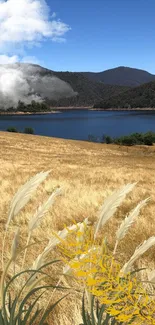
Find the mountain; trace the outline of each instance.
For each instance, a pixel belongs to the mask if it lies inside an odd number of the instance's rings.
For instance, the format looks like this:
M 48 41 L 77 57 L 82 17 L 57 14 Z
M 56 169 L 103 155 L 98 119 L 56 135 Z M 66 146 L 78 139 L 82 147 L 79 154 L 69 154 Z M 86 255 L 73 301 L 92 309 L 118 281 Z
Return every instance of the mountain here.
M 18 101 L 22 102 L 26 105 L 30 105 L 33 100 L 39 103 L 45 102 L 49 107 L 72 106 L 93 106 L 97 102 L 108 99 L 112 95 L 116 95 L 130 88 L 129 87 L 110 85 L 105 85 L 102 83 L 90 80 L 87 77 L 80 73 L 68 72 L 58 72 L 50 70 L 34 64 L 15 63 L 15 64 L 0 65 L 0 109 L 5 110 L 19 107 L 18 106 Z M 19 105 L 21 109 L 22 111 L 22 105 Z
M 46 98 L 46 101 L 49 105 L 59 107 L 75 106 L 79 107 L 84 106 L 93 106 L 96 101 L 105 100 L 110 96 L 112 95 L 116 95 L 129 89 L 131 88 L 127 86 L 111 85 L 103 85 L 105 84 L 99 82 L 93 81 L 86 77 L 83 73 L 77 72 L 58 72 L 44 68 L 40 67 L 41 68 L 39 72 L 41 78 L 46 76 L 47 77 L 56 77 L 68 84 L 69 84 L 76 96 L 64 97 L 57 100 Z
M 95 81 L 96 82 L 101 82 L 105 84 L 116 85 L 124 86 L 135 87 L 148 82 L 155 81 L 155 75 L 151 74 L 146 71 L 138 69 L 120 66 L 116 68 L 97 73 L 89 72 L 83 72 L 82 74 L 91 80 Z
M 57 101 L 46 100 L 52 106 L 61 106 L 59 107 L 66 106 L 75 106 L 80 107 L 85 106 L 93 106 L 96 102 L 104 99 L 104 100 L 108 99 L 111 95 L 116 95 L 121 93 L 129 89 L 130 88 L 125 86 L 111 85 L 105 85 L 99 82 L 92 81 L 90 80 L 82 74 L 81 73 L 67 72 L 56 72 L 52 71 L 53 75 L 68 83 L 72 88 L 77 95 L 69 98 L 63 98 Z
M 133 88 L 115 96 L 113 96 L 109 97 L 109 99 L 98 102 L 93 106 L 96 108 L 106 108 L 104 109 L 113 108 L 141 108 L 151 108 L 155 107 L 155 80 L 154 82 L 150 82 L 142 85 L 138 87 Z
M 124 67 L 120 67 L 99 73 L 71 72 L 58 72 L 32 64 L 16 63 L 14 64 L 0 65 L 0 109 L 4 110 L 17 108 L 19 110 L 24 110 L 28 109 L 37 110 L 37 109 L 41 110 L 45 109 L 45 105 L 49 110 L 49 107 L 84 107 L 91 106 L 103 108 L 126 107 L 130 106 L 133 107 L 154 107 L 154 94 L 155 76 L 150 74 L 146 71 Z M 34 101 L 38 103 L 38 105 L 34 105 Z M 33 105 L 30 104 L 33 100 Z

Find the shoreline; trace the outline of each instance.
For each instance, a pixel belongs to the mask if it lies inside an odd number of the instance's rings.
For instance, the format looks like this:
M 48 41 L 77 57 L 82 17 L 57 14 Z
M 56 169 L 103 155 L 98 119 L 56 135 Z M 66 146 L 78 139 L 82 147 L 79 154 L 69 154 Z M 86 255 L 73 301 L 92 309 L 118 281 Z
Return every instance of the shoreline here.
M 118 108 L 120 109 L 112 108 L 104 109 L 100 108 L 84 107 L 58 107 L 51 110 L 52 111 L 40 112 L 19 112 L 21 111 L 15 112 L 6 112 L 0 111 L 0 115 L 2 116 L 11 115 L 42 115 L 51 114 L 60 113 L 63 111 L 74 111 L 79 110 L 102 111 L 137 111 L 155 111 L 155 108 L 136 108 L 130 109 Z

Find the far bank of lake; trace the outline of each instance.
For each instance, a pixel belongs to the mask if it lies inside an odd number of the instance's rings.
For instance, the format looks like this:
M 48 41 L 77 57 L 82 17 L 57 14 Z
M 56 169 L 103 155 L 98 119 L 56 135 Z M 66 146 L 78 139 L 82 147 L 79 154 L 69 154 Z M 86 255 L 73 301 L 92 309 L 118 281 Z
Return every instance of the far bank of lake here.
M 78 109 L 66 109 L 58 108 L 56 112 L 54 110 L 48 113 L 44 112 L 36 114 L 20 114 L 8 115 L 8 114 L 0 116 L 0 131 L 6 131 L 7 128 L 11 127 L 15 127 L 18 131 L 22 132 L 25 128 L 29 127 L 33 128 L 36 135 L 78 140 L 88 140 L 88 136 L 91 135 L 98 137 L 98 141 L 100 141 L 103 135 L 109 135 L 112 137 L 118 137 L 136 132 L 144 132 L 151 131 L 155 132 L 155 110 L 150 109 L 140 110 L 101 110 L 88 108 Z
M 67 111 L 86 111 L 84 110 L 93 111 L 102 111 L 106 112 L 111 111 L 121 111 L 125 112 L 128 111 L 132 112 L 137 111 L 155 111 L 155 108 L 133 108 L 135 109 L 127 108 L 118 108 L 120 109 L 115 108 L 111 108 L 105 109 L 101 108 L 85 107 L 56 107 L 49 111 L 35 112 L 22 112 L 18 111 L 12 112 L 4 111 L 0 111 L 0 116 L 11 115 L 42 115 L 55 113 L 59 113 Z

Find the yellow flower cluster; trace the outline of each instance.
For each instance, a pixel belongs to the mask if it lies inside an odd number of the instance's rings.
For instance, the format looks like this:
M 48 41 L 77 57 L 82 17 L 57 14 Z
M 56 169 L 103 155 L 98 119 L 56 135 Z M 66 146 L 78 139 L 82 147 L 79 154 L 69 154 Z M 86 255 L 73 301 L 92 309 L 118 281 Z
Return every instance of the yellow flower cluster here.
M 78 231 L 70 234 L 67 238 L 59 247 L 63 255 L 63 260 L 68 266 L 72 270 L 72 274 L 86 287 L 88 291 L 96 297 L 100 303 L 106 305 L 106 312 L 115 318 L 116 320 L 125 324 L 131 323 L 137 325 L 151 325 L 155 324 L 155 302 L 145 290 L 140 280 L 136 277 L 136 273 L 121 274 L 121 266 L 114 258 L 114 256 L 109 253 L 105 244 L 101 245 L 94 244 L 93 235 L 93 228 L 89 227 L 85 227 L 82 231 Z

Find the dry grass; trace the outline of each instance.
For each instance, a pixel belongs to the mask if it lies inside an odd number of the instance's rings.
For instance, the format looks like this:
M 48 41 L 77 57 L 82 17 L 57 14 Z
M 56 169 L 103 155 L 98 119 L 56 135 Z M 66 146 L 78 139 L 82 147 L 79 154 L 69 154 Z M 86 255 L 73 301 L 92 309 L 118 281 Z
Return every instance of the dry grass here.
M 136 247 L 146 239 L 155 234 L 155 223 L 154 219 L 155 207 L 155 191 L 154 187 L 155 181 L 155 147 L 148 147 L 144 146 L 127 148 L 114 145 L 92 144 L 94 143 L 67 140 L 19 134 L 13 134 L 5 132 L 0 132 L 0 205 L 1 209 L 0 230 L 0 237 L 4 228 L 11 199 L 18 189 L 22 185 L 32 176 L 41 171 L 45 171 L 51 169 L 52 171 L 45 184 L 46 191 L 44 191 L 44 186 L 41 186 L 33 198 L 17 217 L 12 227 L 12 236 L 7 243 L 8 249 L 10 248 L 14 230 L 16 225 L 22 225 L 22 240 L 26 242 L 27 234 L 27 221 L 35 211 L 39 203 L 43 202 L 53 190 L 59 186 L 63 187 L 66 190 L 64 196 L 57 198 L 56 202 L 42 222 L 41 227 L 36 230 L 34 234 L 34 239 L 44 241 L 38 247 L 43 249 L 48 238 L 51 234 L 53 228 L 57 230 L 61 230 L 65 224 L 71 224 L 73 220 L 82 221 L 85 217 L 89 217 L 92 222 L 95 220 L 99 207 L 107 196 L 114 190 L 128 183 L 139 182 L 132 193 L 127 196 L 127 198 L 119 209 L 115 216 L 106 226 L 104 232 L 110 240 L 110 245 L 112 249 L 116 239 L 114 235 L 121 221 L 129 211 L 137 205 L 142 200 L 151 195 L 151 200 L 142 211 L 139 218 L 119 246 L 118 251 L 120 250 L 120 260 L 127 261 L 133 253 Z M 53 325 L 59 324 L 74 325 L 74 311 L 71 305 L 64 301 L 60 304 L 65 310 L 65 316 L 68 321 L 59 318 L 58 324 L 54 321 Z M 149 263 L 150 268 L 154 269 L 155 259 L 155 249 L 153 248 L 139 260 L 140 266 Z M 36 246 L 34 246 L 29 257 L 29 264 L 36 256 Z

